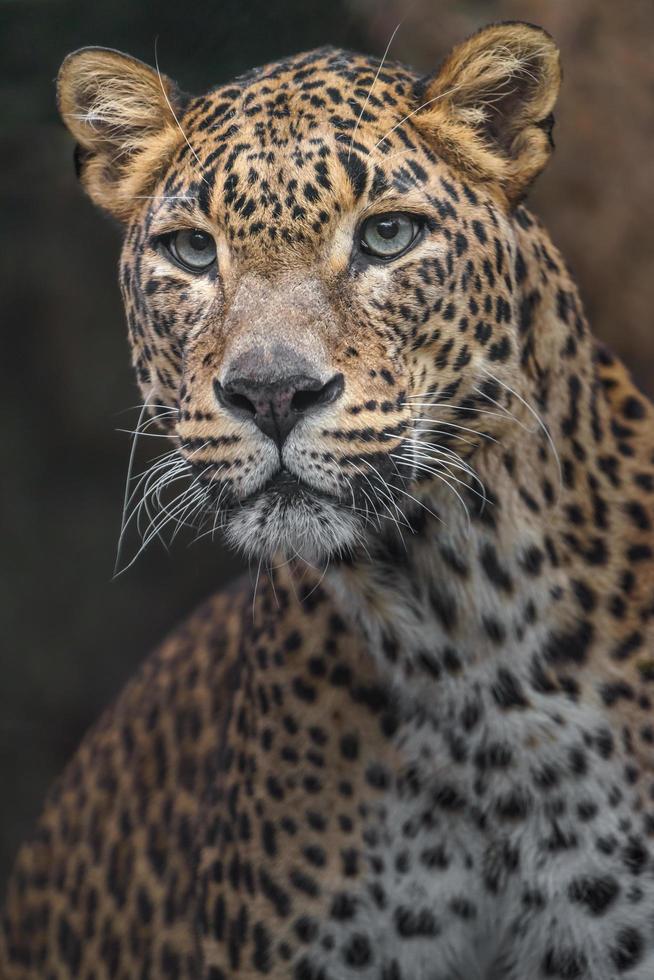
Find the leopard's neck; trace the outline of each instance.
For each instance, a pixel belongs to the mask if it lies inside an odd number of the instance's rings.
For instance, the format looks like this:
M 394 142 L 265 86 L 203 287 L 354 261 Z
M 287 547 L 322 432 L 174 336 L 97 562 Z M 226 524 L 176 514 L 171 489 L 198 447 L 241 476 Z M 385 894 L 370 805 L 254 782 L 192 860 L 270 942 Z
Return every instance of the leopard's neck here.
M 498 683 L 498 697 L 521 699 L 526 686 L 576 698 L 590 667 L 610 684 L 611 658 L 637 629 L 639 638 L 645 637 L 654 593 L 651 556 L 642 555 L 648 572 L 640 581 L 629 568 L 631 555 L 639 553 L 643 522 L 650 519 L 638 504 L 625 498 L 639 470 L 650 465 L 651 446 L 641 438 L 640 420 L 623 417 L 641 412 L 625 406 L 632 398 L 648 412 L 621 365 L 602 352 L 588 330 L 574 285 L 545 233 L 536 225 L 515 228 L 519 250 L 528 257 L 516 300 L 521 310 L 522 371 L 514 387 L 502 384 L 503 400 L 492 408 L 507 419 L 491 440 L 482 443 L 467 459 L 477 473 L 467 489 L 459 485 L 432 484 L 416 494 L 418 502 L 407 509 L 407 519 L 416 533 L 392 527 L 369 542 L 368 553 L 330 573 L 331 585 L 359 623 L 376 658 L 401 689 L 433 699 L 433 681 L 462 679 L 466 683 L 490 672 Z

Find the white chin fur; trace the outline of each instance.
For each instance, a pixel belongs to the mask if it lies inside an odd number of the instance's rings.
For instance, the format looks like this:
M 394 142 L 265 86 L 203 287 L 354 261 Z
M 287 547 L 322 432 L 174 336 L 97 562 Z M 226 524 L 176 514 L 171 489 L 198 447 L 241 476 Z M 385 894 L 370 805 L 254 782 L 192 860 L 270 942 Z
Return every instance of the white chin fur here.
M 299 557 L 312 564 L 319 564 L 335 554 L 353 551 L 362 539 L 362 526 L 356 516 L 345 509 L 325 500 L 314 498 L 305 499 L 296 497 L 288 499 L 281 497 L 273 499 L 264 496 L 241 508 L 236 508 L 230 513 L 225 530 L 228 544 L 248 557 L 269 559 L 281 554 L 286 558 Z

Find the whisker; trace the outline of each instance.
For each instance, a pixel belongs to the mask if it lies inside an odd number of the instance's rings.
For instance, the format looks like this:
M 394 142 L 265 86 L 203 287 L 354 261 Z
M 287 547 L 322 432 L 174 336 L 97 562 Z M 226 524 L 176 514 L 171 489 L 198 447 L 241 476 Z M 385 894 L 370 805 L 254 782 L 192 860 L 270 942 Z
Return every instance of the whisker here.
M 443 447 L 431 442 L 426 442 L 414 436 L 402 436 L 399 440 L 413 447 L 414 455 L 416 455 L 415 450 L 416 446 L 425 453 L 425 458 L 432 459 L 434 453 L 442 457 L 447 461 L 447 465 L 460 470 L 468 474 L 486 493 L 483 482 L 471 465 L 458 454 L 449 448 Z M 400 458 L 393 455 L 392 453 L 390 458 Z
M 377 521 L 378 529 L 381 530 L 380 515 L 375 506 L 373 501 L 363 487 L 361 487 L 361 492 L 367 501 L 369 502 L 374 516 Z M 375 489 L 366 474 L 351 460 L 350 464 L 362 478 L 366 480 L 374 494 L 375 493 Z
M 263 552 L 259 560 L 255 581 L 253 594 L 252 605 L 252 620 L 254 625 L 255 619 L 255 614 L 256 598 L 259 580 L 262 565 L 264 558 Z
M 435 406 L 429 406 L 427 407 L 447 408 L 448 410 L 459 411 L 467 413 L 473 413 L 498 418 L 506 419 L 506 412 L 494 412 L 486 409 L 482 409 L 465 406 L 461 406 L 441 403 Z M 412 417 L 411 421 L 418 422 L 422 418 L 419 416 L 417 417 Z M 418 405 L 408 406 L 412 408 L 423 407 L 419 403 Z M 440 418 L 437 422 L 441 423 Z
M 400 516 L 403 524 L 413 533 L 413 529 L 408 522 L 406 517 L 401 510 L 393 498 L 392 493 L 387 483 L 376 468 L 367 460 L 361 458 L 361 462 L 368 466 L 374 472 L 385 489 L 381 491 L 379 487 L 376 492 L 381 493 L 383 497 L 388 500 Z M 393 517 L 395 523 L 403 545 L 406 550 L 406 546 L 397 517 Z M 392 517 L 392 512 L 385 503 L 384 505 Z
M 175 122 L 190 151 L 198 164 L 200 168 L 200 179 L 210 188 L 212 187 L 204 175 L 203 170 L 203 165 L 197 153 L 191 144 L 182 127 L 166 93 L 161 74 L 158 61 L 158 38 L 156 36 L 154 46 L 154 54 L 155 66 L 162 93 Z
M 191 200 L 195 201 L 199 199 L 194 195 L 132 195 L 130 199 L 135 200 Z
M 444 472 L 450 480 L 463 487 L 469 492 L 480 498 L 484 505 L 489 502 L 486 496 L 484 488 L 476 474 L 472 474 L 467 471 L 470 475 L 475 477 L 482 487 L 482 492 L 476 490 L 463 480 L 455 476 L 449 471 L 448 466 L 454 465 L 438 461 L 432 461 L 435 466 L 430 466 L 428 462 L 412 462 L 402 459 L 398 459 L 399 464 L 408 467 L 412 467 L 428 473 L 438 479 L 442 478 Z
M 395 491 L 406 497 L 426 511 L 431 516 L 440 523 L 447 527 L 447 523 L 438 515 L 429 508 L 421 501 L 413 495 L 396 486 Z
M 485 398 L 500 409 L 504 413 L 505 417 L 509 418 L 516 422 L 523 430 L 530 434 L 534 434 L 536 430 L 526 425 L 523 421 L 519 419 L 505 406 L 491 396 L 484 392 L 480 388 L 475 388 L 476 393 Z
M 467 518 L 468 533 L 470 532 L 471 524 L 470 514 L 467 506 L 460 494 L 448 481 L 445 477 L 442 470 L 437 470 L 422 463 L 414 462 L 413 466 L 415 469 L 422 470 L 427 472 L 436 479 L 444 483 L 457 498 L 464 510 Z M 449 479 L 456 483 L 466 487 L 470 492 L 474 492 L 470 486 L 462 481 L 454 477 L 446 470 L 445 471 Z M 400 460 L 401 465 L 411 465 L 407 460 Z
M 304 596 L 305 603 L 321 585 L 327 573 L 329 566 L 330 562 L 330 558 L 328 557 L 326 562 L 325 567 L 320 577 L 317 582 L 314 586 L 309 593 Z
M 144 430 L 140 431 L 121 428 L 118 428 L 114 431 L 126 434 L 144 436 L 149 438 L 166 439 L 170 440 L 173 439 L 178 439 L 177 434 L 149 433 Z
M 126 510 L 128 506 L 130 482 L 136 452 L 136 448 L 139 428 L 147 410 L 148 397 L 146 396 L 138 419 L 136 432 L 132 438 L 128 463 L 121 519 L 121 527 L 114 566 L 114 576 L 120 560 L 121 549 L 124 538 Z
M 462 82 L 455 86 L 450 89 L 424 102 L 418 107 L 407 114 L 396 124 L 374 145 L 373 150 L 375 149 L 404 123 L 429 105 L 434 103 L 452 94 L 462 87 Z
M 389 40 L 383 55 L 376 73 L 370 87 L 364 103 L 353 130 L 349 146 L 348 157 L 348 163 L 350 159 L 354 140 L 369 101 L 385 62 L 394 39 L 404 21 L 408 15 L 406 14 L 397 24 Z
M 498 440 L 488 433 L 442 419 L 436 419 L 426 418 L 425 421 L 435 421 L 438 425 L 442 425 L 459 430 L 467 432 L 474 435 L 480 436 L 489 440 L 498 445 L 500 444 Z M 443 433 L 439 430 L 420 428 L 419 432 L 442 434 L 450 435 L 447 433 Z M 468 443 L 475 446 L 474 440 L 466 440 L 460 436 L 455 437 Z
M 557 464 L 559 476 L 560 487 L 562 488 L 563 482 L 562 467 L 558 451 L 548 427 L 539 414 L 522 396 L 503 381 L 495 376 L 485 368 L 483 368 L 484 372 L 493 380 L 500 384 L 520 401 L 528 411 L 532 414 L 545 436 L 549 444 Z
M 118 415 L 126 414 L 128 412 L 142 409 L 146 404 L 148 409 L 166 410 L 162 412 L 160 410 L 154 419 L 167 415 L 180 413 L 179 412 L 178 408 L 161 403 L 149 402 L 139 403 L 125 408 L 114 413 Z

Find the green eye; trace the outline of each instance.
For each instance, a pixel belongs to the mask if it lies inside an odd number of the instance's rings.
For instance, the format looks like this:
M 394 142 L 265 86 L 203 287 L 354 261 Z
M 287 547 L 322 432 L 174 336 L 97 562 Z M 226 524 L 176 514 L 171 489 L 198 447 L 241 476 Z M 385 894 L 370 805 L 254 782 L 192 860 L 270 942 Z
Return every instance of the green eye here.
M 185 229 L 172 233 L 167 240 L 166 244 L 173 257 L 183 266 L 193 272 L 202 272 L 208 269 L 216 259 L 216 245 L 212 236 L 198 229 Z
M 363 251 L 378 258 L 389 259 L 397 257 L 407 250 L 417 238 L 422 226 L 417 218 L 408 214 L 398 212 L 372 216 L 365 220 L 361 228 L 360 237 L 360 245 Z

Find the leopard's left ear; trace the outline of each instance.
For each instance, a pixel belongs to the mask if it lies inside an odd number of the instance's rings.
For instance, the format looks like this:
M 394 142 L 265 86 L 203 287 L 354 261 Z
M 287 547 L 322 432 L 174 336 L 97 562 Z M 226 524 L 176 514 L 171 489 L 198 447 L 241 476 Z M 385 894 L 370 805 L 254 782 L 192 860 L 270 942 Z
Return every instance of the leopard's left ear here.
M 551 132 L 553 121 L 552 111 L 558 94 L 561 78 L 559 52 L 552 38 L 543 29 L 521 22 L 506 22 L 486 27 L 453 49 L 436 75 L 426 81 L 421 92 L 422 109 L 413 117 L 416 125 L 435 139 L 447 159 L 477 180 L 494 182 L 500 186 L 511 206 L 519 201 L 532 181 L 547 163 L 553 147 Z

